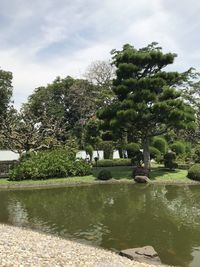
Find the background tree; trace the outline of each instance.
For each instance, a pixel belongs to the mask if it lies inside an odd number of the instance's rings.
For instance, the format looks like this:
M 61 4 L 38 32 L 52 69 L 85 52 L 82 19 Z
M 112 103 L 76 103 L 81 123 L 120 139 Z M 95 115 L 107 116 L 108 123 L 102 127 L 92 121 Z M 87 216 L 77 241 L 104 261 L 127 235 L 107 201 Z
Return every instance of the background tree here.
M 1 70 L 0 68 L 0 123 L 1 123 L 6 114 L 6 112 L 8 108 L 11 98 L 12 94 L 12 73 L 7 71 Z
M 115 70 L 113 65 L 108 61 L 102 61 L 98 60 L 91 63 L 88 67 L 85 74 L 84 75 L 87 80 L 91 83 L 97 86 L 98 90 L 98 107 L 101 107 L 113 101 L 115 97 L 115 95 L 112 90 L 112 81 L 115 76 Z
M 128 44 L 124 45 L 122 51 L 112 50 L 113 59 L 113 63 L 116 67 L 116 77 L 113 82 L 113 90 L 117 97 L 118 101 L 112 105 L 112 104 L 103 109 L 99 113 L 99 117 L 113 129 L 117 129 L 123 125 L 129 132 L 135 132 L 140 139 L 143 147 L 144 164 L 146 168 L 150 168 L 150 154 L 149 147 L 150 139 L 154 136 L 162 135 L 172 128 L 181 129 L 195 129 L 194 119 L 194 110 L 180 98 L 181 94 L 176 88 L 177 84 L 181 82 L 182 76 L 177 72 L 167 72 L 163 70 L 166 66 L 173 63 L 176 55 L 171 53 L 164 54 L 161 49 L 155 42 L 139 50 Z
M 3 142 L 4 147 L 8 148 L 14 152 L 18 152 L 21 156 L 24 151 L 26 153 L 32 151 L 36 151 L 44 149 L 49 149 L 55 146 L 62 144 L 62 137 L 64 129 L 62 123 L 58 120 L 54 121 L 50 118 L 46 118 L 46 122 L 45 125 L 39 122 L 37 118 L 30 113 L 17 112 L 14 108 L 10 108 L 8 112 L 6 117 L 2 123 L 2 127 L 0 131 L 0 137 Z
M 38 122 L 41 122 L 44 126 L 46 122 L 46 118 L 49 118 L 55 121 L 57 120 L 61 121 L 63 125 L 65 125 L 66 134 L 70 133 L 78 138 L 80 142 L 80 147 L 83 147 L 83 132 L 86 122 L 95 114 L 97 105 L 97 88 L 86 80 L 74 79 L 69 76 L 63 79 L 58 77 L 53 83 L 46 86 L 37 88 L 33 94 L 29 97 L 28 102 L 24 107 L 24 110 L 32 113 L 36 117 L 38 118 Z

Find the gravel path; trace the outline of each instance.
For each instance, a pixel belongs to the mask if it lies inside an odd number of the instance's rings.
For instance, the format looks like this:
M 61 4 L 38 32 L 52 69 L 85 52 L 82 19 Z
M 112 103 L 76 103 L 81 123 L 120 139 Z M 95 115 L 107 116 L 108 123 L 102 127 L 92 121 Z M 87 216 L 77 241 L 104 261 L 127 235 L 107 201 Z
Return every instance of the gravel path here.
M 33 231 L 6 225 L 0 225 L 0 266 L 5 267 L 31 267 L 59 267 L 63 266 L 68 267 L 121 267 L 125 266 L 144 267 L 153 267 L 153 265 L 149 265 L 132 261 L 109 251 L 85 245 L 76 242 L 63 239 L 57 237 L 39 233 Z

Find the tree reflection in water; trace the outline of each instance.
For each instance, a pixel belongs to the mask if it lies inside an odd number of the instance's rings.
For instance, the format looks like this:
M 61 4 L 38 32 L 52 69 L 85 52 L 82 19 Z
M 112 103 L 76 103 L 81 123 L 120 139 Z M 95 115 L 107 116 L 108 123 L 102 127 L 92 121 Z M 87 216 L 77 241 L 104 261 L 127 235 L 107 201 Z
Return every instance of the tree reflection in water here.
M 29 227 L 50 233 L 55 233 L 67 238 L 73 238 L 86 241 L 106 248 L 123 249 L 147 245 L 152 245 L 158 252 L 161 258 L 164 263 L 182 266 L 198 267 L 197 260 L 200 256 L 200 186 L 196 186 L 130 185 L 95 185 L 89 186 L 36 190 L 12 191 L 0 191 L 0 222 Z

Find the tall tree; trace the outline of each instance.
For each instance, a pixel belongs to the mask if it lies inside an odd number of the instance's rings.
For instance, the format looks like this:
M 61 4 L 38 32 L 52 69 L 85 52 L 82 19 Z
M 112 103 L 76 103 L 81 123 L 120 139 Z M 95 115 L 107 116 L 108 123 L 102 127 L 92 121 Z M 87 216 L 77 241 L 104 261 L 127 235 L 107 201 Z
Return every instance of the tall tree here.
M 9 105 L 12 94 L 12 73 L 4 70 L 0 69 L 0 122 L 1 124 L 2 120 L 5 116 L 8 106 Z
M 112 90 L 112 81 L 115 76 L 115 69 L 113 65 L 108 61 L 97 60 L 97 61 L 92 62 L 88 67 L 84 76 L 85 76 L 88 81 L 93 84 L 98 88 L 98 98 L 97 96 L 98 104 L 98 108 L 99 108 L 113 101 L 115 97 L 115 96 Z
M 152 43 L 145 48 L 137 49 L 127 43 L 121 51 L 112 50 L 113 59 L 113 63 L 116 67 L 116 77 L 113 82 L 113 90 L 117 97 L 118 101 L 114 104 L 108 106 L 99 112 L 99 117 L 108 125 L 114 129 L 123 127 L 129 131 L 133 131 L 140 138 L 143 148 L 144 164 L 146 168 L 150 168 L 150 157 L 149 146 L 150 138 L 164 133 L 173 128 L 180 129 L 195 128 L 194 119 L 194 110 L 180 98 L 181 94 L 176 88 L 177 84 L 181 82 L 182 76 L 177 72 L 169 72 L 162 70 L 167 66 L 173 63 L 176 55 L 172 53 L 163 53 L 161 48 L 157 46 L 157 43 Z

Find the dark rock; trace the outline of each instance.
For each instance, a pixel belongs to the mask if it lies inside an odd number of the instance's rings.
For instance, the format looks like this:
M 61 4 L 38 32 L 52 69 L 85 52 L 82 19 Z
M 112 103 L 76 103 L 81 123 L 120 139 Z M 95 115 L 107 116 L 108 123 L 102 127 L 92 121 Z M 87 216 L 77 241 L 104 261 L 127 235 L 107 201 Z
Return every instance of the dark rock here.
M 146 183 L 150 181 L 148 177 L 146 176 L 140 176 L 138 175 L 134 177 L 134 181 L 138 183 Z
M 124 256 L 132 260 L 139 261 L 137 262 L 142 262 L 152 264 L 161 264 L 161 261 L 157 253 L 152 246 L 144 246 L 146 247 L 136 248 L 128 249 L 120 251 L 119 255 Z

